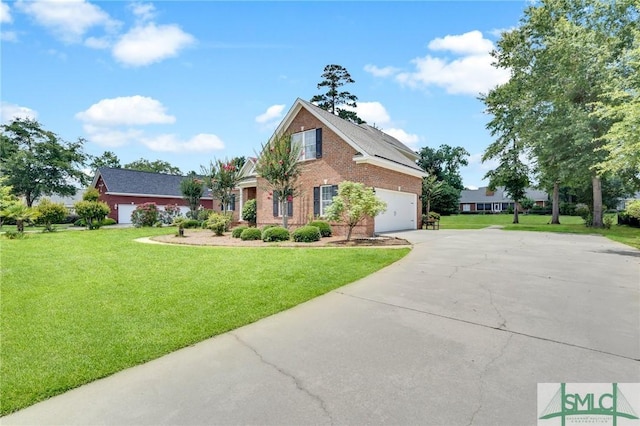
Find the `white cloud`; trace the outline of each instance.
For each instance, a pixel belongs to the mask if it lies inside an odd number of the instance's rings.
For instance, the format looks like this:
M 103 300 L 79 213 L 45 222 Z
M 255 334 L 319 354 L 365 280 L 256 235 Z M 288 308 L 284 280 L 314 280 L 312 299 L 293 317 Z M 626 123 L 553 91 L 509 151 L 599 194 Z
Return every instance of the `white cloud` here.
M 136 67 L 141 66 L 145 66 L 177 55 L 178 51 L 194 43 L 196 38 L 185 32 L 178 25 L 157 25 L 153 23 L 149 23 L 143 26 L 139 26 L 135 27 L 121 37 L 114 46 L 112 52 L 115 59 L 125 65 Z
M 114 148 L 126 145 L 142 136 L 143 132 L 137 129 L 125 129 L 123 130 L 106 127 L 97 126 L 90 124 L 85 124 L 83 127 L 88 136 L 88 139 L 92 142 L 104 147 Z
M 0 30 L 0 40 L 8 42 L 15 42 L 18 40 L 17 33 L 14 31 L 5 31 L 1 29 Z
M 265 113 L 258 115 L 255 119 L 256 123 L 264 124 L 278 120 L 281 120 L 285 106 L 284 104 L 276 104 L 268 107 Z
M 515 29 L 517 27 L 513 26 L 512 27 L 506 28 L 496 28 L 489 31 L 489 35 L 490 34 L 496 37 L 501 37 L 503 33 L 509 32 Z
M 466 55 L 485 55 L 493 49 L 493 43 L 489 40 L 484 38 L 480 31 L 475 30 L 459 35 L 448 35 L 442 38 L 437 38 L 428 43 L 428 47 L 430 50 L 439 51 L 449 51 L 457 54 Z
M 415 134 L 408 134 L 405 130 L 396 128 L 387 128 L 382 131 L 392 136 L 411 148 L 416 149 L 418 144 L 420 140 L 419 136 Z
M 34 110 L 27 107 L 17 105 L 2 101 L 0 104 L 0 116 L 2 123 L 6 123 L 11 121 L 17 118 L 26 119 L 37 119 L 38 113 Z
M 110 47 L 111 46 L 111 42 L 108 38 L 104 37 L 98 38 L 100 37 L 89 37 L 84 41 L 84 45 L 87 47 L 95 49 L 106 49 Z
M 86 111 L 79 112 L 74 116 L 78 119 L 87 123 L 100 126 L 106 126 L 159 124 L 174 123 L 176 118 L 166 113 L 166 109 L 161 102 L 152 98 L 135 95 L 137 96 L 122 97 L 103 99 L 89 107 Z
M 371 74 L 376 77 L 389 77 L 395 74 L 400 71 L 400 69 L 390 66 L 385 67 L 381 68 L 371 64 L 367 64 L 364 68 L 365 71 Z
M 495 159 L 491 159 L 484 162 L 482 162 L 483 153 L 478 153 L 469 155 L 468 161 L 469 167 L 472 167 L 478 170 L 486 172 L 494 169 L 498 167 L 499 161 Z
M 142 143 L 150 149 L 154 151 L 179 153 L 186 152 L 194 152 L 201 153 L 224 149 L 224 143 L 219 137 L 213 134 L 199 134 L 186 141 L 180 140 L 176 135 L 170 134 L 166 134 L 150 138 L 143 138 Z
M 0 2 L 0 23 L 10 23 L 12 22 L 12 18 L 11 13 L 9 6 L 5 3 L 4 2 Z
M 443 88 L 448 94 L 456 94 L 477 96 L 481 93 L 485 93 L 497 85 L 505 83 L 511 75 L 508 70 L 494 68 L 491 64 L 493 60 L 490 53 L 494 46 L 491 41 L 483 37 L 482 33 L 478 31 L 472 31 L 459 35 L 450 35 L 432 40 L 428 45 L 430 51 L 448 53 L 455 58 L 436 56 L 430 54 L 412 60 L 413 70 L 400 72 L 382 71 L 387 69 L 396 70 L 392 67 L 379 68 L 373 65 L 364 68 L 374 75 L 385 77 L 393 77 L 399 84 L 415 89 L 427 89 L 433 86 Z
M 146 3 L 137 2 L 129 4 L 129 6 L 132 11 L 132 13 L 142 21 L 148 21 L 154 18 L 156 14 L 155 11 L 155 6 L 150 3 Z
M 37 23 L 49 29 L 57 36 L 67 43 L 79 42 L 87 31 L 93 27 L 97 26 L 101 26 L 111 30 L 117 27 L 120 23 L 111 19 L 107 13 L 97 6 L 82 0 L 42 0 L 32 1 L 20 0 L 15 4 L 19 9 L 34 18 Z

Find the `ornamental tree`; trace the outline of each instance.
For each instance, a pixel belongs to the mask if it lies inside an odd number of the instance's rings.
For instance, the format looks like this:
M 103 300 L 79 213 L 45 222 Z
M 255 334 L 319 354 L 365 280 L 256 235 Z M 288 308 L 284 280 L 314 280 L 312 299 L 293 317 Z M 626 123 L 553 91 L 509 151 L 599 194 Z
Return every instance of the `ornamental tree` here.
M 347 242 L 351 237 L 353 229 L 368 217 L 374 217 L 385 211 L 387 206 L 385 202 L 377 198 L 372 188 L 365 187 L 362 183 L 357 183 L 348 181 L 344 181 L 339 184 L 338 195 L 334 197 L 332 203 L 326 210 L 326 216 L 328 220 L 345 223 L 348 227 Z
M 282 226 L 287 229 L 288 225 L 287 204 L 300 194 L 297 185 L 297 180 L 301 172 L 299 160 L 302 152 L 302 145 L 293 143 L 290 134 L 280 134 L 274 136 L 270 141 L 262 145 L 260 154 L 256 164 L 256 171 L 267 183 L 266 191 L 271 191 L 271 194 L 278 197 L 280 212 L 282 212 Z
M 216 159 L 210 162 L 210 167 L 201 167 L 205 178 L 205 184 L 211 189 L 213 197 L 217 198 L 221 203 L 222 211 L 226 213 L 233 196 L 232 191 L 236 188 L 240 178 L 241 159 L 235 158 L 229 160 L 224 160 Z

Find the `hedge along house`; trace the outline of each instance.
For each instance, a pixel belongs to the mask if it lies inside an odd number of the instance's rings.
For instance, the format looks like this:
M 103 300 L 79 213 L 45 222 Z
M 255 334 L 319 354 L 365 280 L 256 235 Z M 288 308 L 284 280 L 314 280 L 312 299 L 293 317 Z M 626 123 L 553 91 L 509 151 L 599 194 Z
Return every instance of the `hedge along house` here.
M 257 226 L 282 223 L 282 214 L 287 214 L 289 226 L 295 228 L 304 225 L 314 218 L 321 218 L 337 193 L 338 185 L 344 181 L 359 182 L 374 189 L 377 196 L 387 203 L 387 210 L 373 219 L 368 219 L 354 230 L 354 235 L 370 236 L 378 232 L 417 229 L 421 227 L 421 204 L 419 200 L 422 190 L 422 178 L 426 175 L 416 164 L 417 154 L 401 142 L 380 130 L 366 124 L 358 125 L 345 120 L 306 101 L 297 99 L 276 130 L 275 134 L 291 134 L 293 142 L 302 144 L 301 174 L 297 182 L 300 194 L 289 202 L 286 212 L 281 212 L 277 197 L 270 193 L 267 182 L 255 173 L 255 159 L 252 166 L 248 161 L 240 185 L 242 192 L 241 203 L 255 196 L 257 204 Z M 334 233 L 346 235 L 346 227 L 334 223 Z
M 91 186 L 100 192 L 100 200 L 107 203 L 111 210 L 109 217 L 120 223 L 131 223 L 131 214 L 137 206 L 145 203 L 152 202 L 162 209 L 167 205 L 174 204 L 179 205 L 184 216 L 189 210 L 188 203 L 183 198 L 180 186 L 183 179 L 192 179 L 189 177 L 117 168 L 99 168 L 96 172 Z M 222 206 L 214 201 L 209 190 L 205 189 L 204 195 L 200 202 L 200 208 L 220 211 Z M 234 220 L 238 220 L 235 198 L 228 207 L 233 212 Z
M 514 208 L 515 203 L 508 195 L 503 187 L 497 187 L 493 192 L 487 187 L 482 187 L 475 190 L 470 190 L 466 189 L 461 191 L 460 204 L 460 212 L 465 213 L 502 213 Z M 549 204 L 549 197 L 547 193 L 543 191 L 527 188 L 525 198 L 531 198 L 537 206 L 544 207 Z M 523 211 L 520 206 L 519 211 Z

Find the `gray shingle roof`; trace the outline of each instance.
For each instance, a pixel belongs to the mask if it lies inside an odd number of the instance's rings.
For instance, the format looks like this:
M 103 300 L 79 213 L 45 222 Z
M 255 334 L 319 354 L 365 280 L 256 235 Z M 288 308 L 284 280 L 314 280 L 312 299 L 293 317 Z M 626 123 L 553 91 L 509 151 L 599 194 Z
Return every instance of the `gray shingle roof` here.
M 504 187 L 497 187 L 493 195 L 486 195 L 487 187 L 482 187 L 475 190 L 462 190 L 461 192 L 460 203 L 474 203 L 481 202 L 485 203 L 500 202 L 512 202 L 512 201 L 505 192 Z M 526 191 L 526 197 L 534 200 L 535 201 L 548 201 L 548 194 L 544 191 L 537 190 L 529 187 Z
M 125 169 L 111 168 L 99 168 L 97 172 L 96 176 L 101 175 L 109 193 L 130 194 L 142 195 L 182 197 L 179 183 L 187 177 L 181 176 Z
M 382 158 L 418 171 L 423 171 L 415 162 L 418 158 L 416 153 L 397 139 L 387 134 L 380 130 L 366 124 L 358 125 L 343 119 L 308 102 L 301 99 L 297 99 L 301 104 L 342 133 L 360 148 L 361 154 Z

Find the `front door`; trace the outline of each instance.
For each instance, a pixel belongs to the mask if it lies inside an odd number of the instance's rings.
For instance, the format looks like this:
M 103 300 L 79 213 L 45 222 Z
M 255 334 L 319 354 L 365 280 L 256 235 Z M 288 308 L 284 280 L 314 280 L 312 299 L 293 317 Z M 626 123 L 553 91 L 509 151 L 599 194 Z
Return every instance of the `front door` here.
M 493 212 L 501 212 L 501 203 L 493 203 Z

